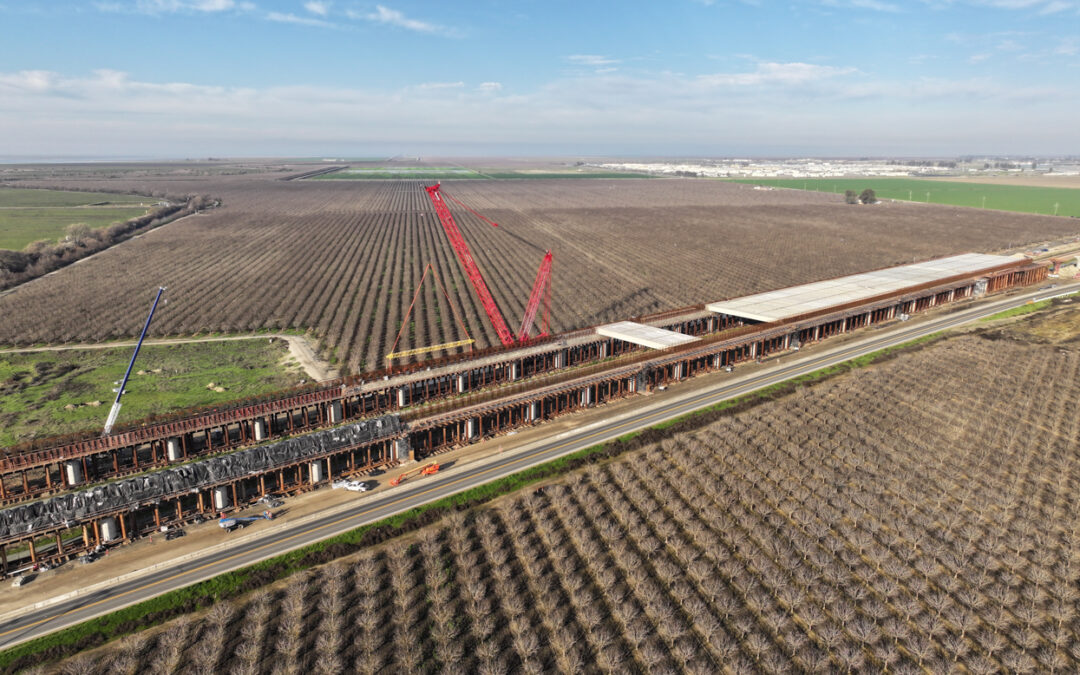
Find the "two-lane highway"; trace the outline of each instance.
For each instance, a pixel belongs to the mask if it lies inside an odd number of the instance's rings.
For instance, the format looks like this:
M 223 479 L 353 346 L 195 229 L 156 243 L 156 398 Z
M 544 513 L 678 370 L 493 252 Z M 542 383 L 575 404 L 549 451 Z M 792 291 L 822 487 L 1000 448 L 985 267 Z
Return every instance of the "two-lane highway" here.
M 237 541 L 236 545 L 87 594 L 35 610 L 0 624 L 0 650 L 28 640 L 164 593 L 329 537 L 578 450 L 728 399 L 875 351 L 982 318 L 1002 310 L 1067 292 L 1065 288 L 1030 292 L 869 334 L 865 337 L 831 349 L 783 356 L 783 362 L 753 373 L 725 378 L 709 389 L 661 400 L 642 398 L 642 408 L 613 419 L 464 466 L 364 500 L 354 506 L 324 517 L 269 531 L 263 536 Z

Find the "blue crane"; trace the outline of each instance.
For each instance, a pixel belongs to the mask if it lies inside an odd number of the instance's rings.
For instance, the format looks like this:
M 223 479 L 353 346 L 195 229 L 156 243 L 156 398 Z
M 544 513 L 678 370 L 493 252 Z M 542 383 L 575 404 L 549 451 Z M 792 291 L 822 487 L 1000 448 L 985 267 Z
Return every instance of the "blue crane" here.
M 121 397 L 125 392 L 125 388 L 134 364 L 144 340 L 149 326 L 162 295 L 167 287 L 159 287 L 155 298 L 124 376 L 117 389 L 115 389 L 117 395 L 106 421 L 102 435 L 104 437 L 110 435 L 113 426 L 119 413 L 121 406 Z

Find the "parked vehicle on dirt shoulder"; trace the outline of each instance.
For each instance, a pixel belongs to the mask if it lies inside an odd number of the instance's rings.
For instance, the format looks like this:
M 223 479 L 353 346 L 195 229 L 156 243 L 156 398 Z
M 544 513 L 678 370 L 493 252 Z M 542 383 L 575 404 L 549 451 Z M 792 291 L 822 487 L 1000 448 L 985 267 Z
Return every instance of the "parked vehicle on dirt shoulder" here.
M 166 541 L 171 540 L 181 537 L 186 536 L 186 532 L 182 529 L 173 529 L 166 532 L 165 537 Z
M 370 489 L 370 485 L 368 483 L 361 481 L 351 480 L 346 482 L 345 488 L 346 490 L 358 492 L 364 492 Z
M 255 516 L 241 517 L 234 516 L 228 517 L 222 516 L 219 520 L 219 526 L 226 531 L 230 532 L 236 529 L 245 527 L 250 523 L 259 520 L 273 520 L 273 513 L 268 510 L 259 515 Z

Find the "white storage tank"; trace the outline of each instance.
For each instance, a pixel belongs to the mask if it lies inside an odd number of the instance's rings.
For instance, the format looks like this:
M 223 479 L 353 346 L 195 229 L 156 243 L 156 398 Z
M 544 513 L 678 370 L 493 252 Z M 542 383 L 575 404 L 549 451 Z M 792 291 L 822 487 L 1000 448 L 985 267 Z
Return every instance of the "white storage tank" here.
M 229 507 L 231 504 L 231 496 L 228 488 L 224 486 L 220 487 L 217 487 L 212 490 L 214 509 L 218 510 L 222 510 Z
M 106 517 L 101 520 L 99 525 L 101 537 L 103 541 L 108 542 L 113 541 L 119 538 L 120 534 L 116 519 L 112 517 Z
M 311 462 L 309 466 L 310 470 L 310 480 L 311 484 L 316 484 L 324 480 L 326 467 L 322 461 Z
M 167 459 L 171 462 L 181 461 L 183 457 L 182 447 L 179 439 L 171 438 L 166 440 L 166 449 Z
M 68 485 L 77 485 L 83 483 L 83 468 L 81 460 L 70 460 L 65 463 L 65 469 Z

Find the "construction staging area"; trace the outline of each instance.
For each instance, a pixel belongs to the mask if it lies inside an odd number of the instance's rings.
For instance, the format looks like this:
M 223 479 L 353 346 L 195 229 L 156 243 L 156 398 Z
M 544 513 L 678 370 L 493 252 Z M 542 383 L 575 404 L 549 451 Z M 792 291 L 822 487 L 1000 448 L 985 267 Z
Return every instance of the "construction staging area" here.
M 336 479 L 429 457 L 443 451 L 610 400 L 646 393 L 675 381 L 788 351 L 865 326 L 891 321 L 944 304 L 1045 281 L 1049 266 L 1023 258 L 966 254 L 724 301 L 688 307 L 627 321 L 543 337 L 479 353 L 322 383 L 316 388 L 272 401 L 157 422 L 110 436 L 43 443 L 0 459 L 0 560 L 5 574 L 131 540 L 212 514 L 243 508 L 266 495 L 287 495 L 316 489 Z

